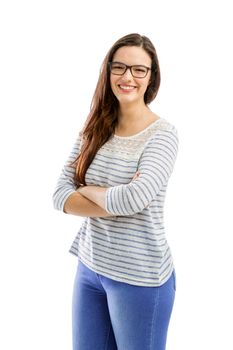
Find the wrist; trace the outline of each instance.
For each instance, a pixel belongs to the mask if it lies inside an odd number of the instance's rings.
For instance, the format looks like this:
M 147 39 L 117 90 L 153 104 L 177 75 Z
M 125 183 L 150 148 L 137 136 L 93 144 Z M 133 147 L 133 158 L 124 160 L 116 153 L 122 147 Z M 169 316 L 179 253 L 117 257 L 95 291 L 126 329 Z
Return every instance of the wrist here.
M 77 192 L 82 193 L 84 192 L 84 188 L 87 186 L 81 185 L 82 186 L 78 187 Z

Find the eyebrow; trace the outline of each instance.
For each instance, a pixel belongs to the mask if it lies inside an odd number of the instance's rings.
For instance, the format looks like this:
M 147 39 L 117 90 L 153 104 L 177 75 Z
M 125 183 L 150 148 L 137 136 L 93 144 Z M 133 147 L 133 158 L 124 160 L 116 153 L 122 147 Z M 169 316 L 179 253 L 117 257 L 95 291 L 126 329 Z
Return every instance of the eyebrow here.
M 123 62 L 119 61 L 112 61 L 112 63 L 118 63 L 123 64 L 127 66 L 140 66 L 147 67 L 150 68 L 144 64 L 137 64 L 129 65 Z

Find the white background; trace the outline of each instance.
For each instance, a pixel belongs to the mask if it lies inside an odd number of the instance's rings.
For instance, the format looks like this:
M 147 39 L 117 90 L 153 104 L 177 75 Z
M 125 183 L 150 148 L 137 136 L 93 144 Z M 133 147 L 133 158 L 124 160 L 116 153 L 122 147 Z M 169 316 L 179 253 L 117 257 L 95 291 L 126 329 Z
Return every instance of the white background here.
M 161 65 L 162 81 L 158 96 L 150 106 L 153 111 L 176 125 L 179 133 L 180 145 L 177 161 L 168 188 L 165 211 L 165 224 L 169 243 L 175 260 L 177 277 L 177 294 L 168 335 L 167 350 L 182 350 L 233 349 L 232 330 L 232 226 L 232 123 L 232 81 L 233 77 L 232 30 L 232 14 L 230 10 L 230 1 L 190 1 L 186 0 L 168 1 L 92 1 L 13 1 L 1 1 L 0 10 L 0 96 L 1 120 L 0 137 L 1 167 L 0 294 L 0 348 L 32 350 L 71 349 L 71 300 L 73 280 L 77 265 L 76 257 L 67 252 L 83 219 L 78 217 L 66 215 L 53 209 L 52 194 L 62 167 L 87 116 L 102 61 L 109 48 L 121 36 L 133 32 L 147 35 L 155 45 Z

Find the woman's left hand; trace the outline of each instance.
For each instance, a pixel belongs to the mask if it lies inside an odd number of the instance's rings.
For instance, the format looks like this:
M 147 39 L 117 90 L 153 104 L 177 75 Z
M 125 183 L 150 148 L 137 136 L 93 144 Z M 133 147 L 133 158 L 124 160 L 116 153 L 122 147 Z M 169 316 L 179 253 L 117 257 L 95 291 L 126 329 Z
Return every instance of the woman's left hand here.
M 137 171 L 134 176 L 132 180 L 130 182 L 134 181 L 135 180 L 140 176 L 140 172 L 138 171 Z

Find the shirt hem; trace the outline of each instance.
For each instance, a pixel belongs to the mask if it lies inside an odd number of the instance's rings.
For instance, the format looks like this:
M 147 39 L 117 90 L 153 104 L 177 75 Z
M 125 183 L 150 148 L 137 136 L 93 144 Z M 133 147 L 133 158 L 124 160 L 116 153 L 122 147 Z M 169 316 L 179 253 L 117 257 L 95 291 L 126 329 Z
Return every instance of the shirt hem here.
M 72 247 L 69 251 L 70 253 L 78 258 L 78 260 L 82 262 L 85 266 L 91 270 L 96 273 L 112 280 L 130 285 L 138 286 L 143 287 L 160 287 L 165 283 L 166 283 L 171 276 L 173 272 L 174 268 L 174 263 L 172 262 L 170 267 L 169 272 L 166 276 L 162 281 L 161 283 L 147 282 L 144 281 L 127 279 L 123 277 L 113 276 L 112 275 L 102 271 L 95 267 L 91 266 L 79 256 L 78 252 L 72 250 Z

